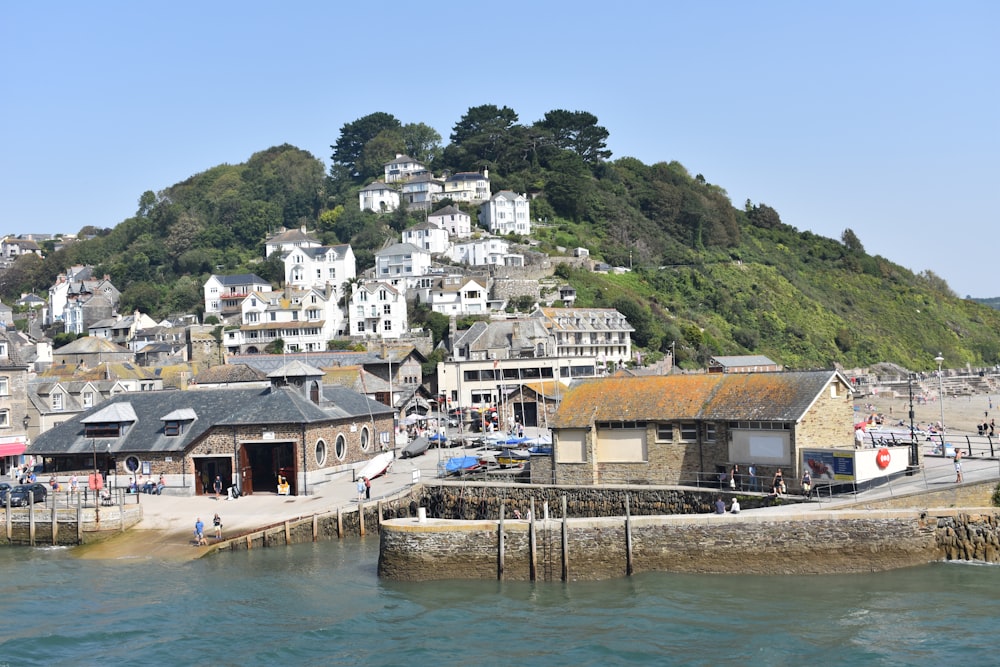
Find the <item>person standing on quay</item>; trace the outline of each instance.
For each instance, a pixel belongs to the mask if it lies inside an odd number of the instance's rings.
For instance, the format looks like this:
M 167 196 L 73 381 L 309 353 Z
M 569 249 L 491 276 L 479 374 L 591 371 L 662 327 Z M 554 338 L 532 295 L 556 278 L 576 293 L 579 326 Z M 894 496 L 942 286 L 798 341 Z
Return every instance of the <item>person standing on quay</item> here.
M 366 489 L 365 482 L 364 478 L 359 478 L 357 481 L 357 486 L 358 500 L 364 499 Z
M 198 517 L 195 524 L 195 528 L 196 546 L 202 546 L 207 544 L 204 535 L 204 524 L 202 520 Z
M 365 490 L 365 496 L 366 500 L 370 500 L 370 495 L 371 483 L 368 477 L 364 477 L 363 479 Z
M 956 473 L 956 483 L 961 483 L 963 480 L 962 468 L 961 466 L 962 450 L 956 446 L 955 448 L 954 465 Z
M 215 537 L 218 541 L 222 539 L 222 523 L 220 515 L 216 512 L 213 518 L 213 523 L 215 531 Z
M 216 496 L 217 501 L 221 495 L 222 488 L 222 484 L 221 477 L 217 475 L 213 484 L 213 486 Z

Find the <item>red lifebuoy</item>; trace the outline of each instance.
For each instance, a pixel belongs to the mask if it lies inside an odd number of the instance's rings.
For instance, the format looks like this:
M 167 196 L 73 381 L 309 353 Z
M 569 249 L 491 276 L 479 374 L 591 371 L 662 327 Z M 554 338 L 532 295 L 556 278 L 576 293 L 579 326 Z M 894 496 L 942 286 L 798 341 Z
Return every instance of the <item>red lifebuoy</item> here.
M 876 461 L 877 466 L 881 469 L 887 468 L 890 462 L 891 457 L 890 452 L 887 448 L 883 447 L 877 452 Z

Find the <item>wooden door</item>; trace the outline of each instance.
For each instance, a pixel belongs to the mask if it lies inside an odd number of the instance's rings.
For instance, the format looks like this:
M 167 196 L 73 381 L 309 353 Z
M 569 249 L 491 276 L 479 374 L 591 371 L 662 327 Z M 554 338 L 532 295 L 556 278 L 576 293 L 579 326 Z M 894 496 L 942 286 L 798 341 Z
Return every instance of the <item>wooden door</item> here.
M 242 495 L 253 495 L 253 478 L 252 469 L 246 446 L 241 446 L 239 450 L 239 459 L 238 463 L 239 477 L 239 487 Z

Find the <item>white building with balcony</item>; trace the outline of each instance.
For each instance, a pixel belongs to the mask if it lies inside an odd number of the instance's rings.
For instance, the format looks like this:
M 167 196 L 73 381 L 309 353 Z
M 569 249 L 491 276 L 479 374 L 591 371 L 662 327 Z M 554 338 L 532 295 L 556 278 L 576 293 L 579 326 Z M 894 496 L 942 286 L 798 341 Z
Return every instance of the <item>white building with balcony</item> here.
M 300 288 L 315 287 L 324 288 L 328 284 L 340 290 L 343 284 L 356 276 L 356 259 L 352 248 L 348 243 L 334 246 L 302 247 L 288 252 L 284 257 L 285 271 L 285 284 Z
M 425 221 L 402 231 L 402 243 L 412 245 L 422 249 L 432 254 L 444 253 L 450 245 L 448 232 L 433 222 Z
M 348 326 L 345 316 L 338 304 L 338 296 L 333 287 L 297 289 L 287 285 L 283 291 L 251 294 L 242 302 L 240 329 L 225 330 L 224 343 L 229 354 L 261 354 L 269 344 L 281 338 L 286 352 L 317 352 L 326 350 L 328 340 L 337 335 L 346 335 Z
M 452 205 L 448 205 L 429 214 L 427 220 L 428 221 L 447 231 L 450 235 L 458 237 L 468 237 L 472 234 L 471 216 Z
M 504 239 L 492 237 L 454 244 L 445 255 L 455 262 L 463 263 L 473 266 L 524 266 L 524 256 L 510 252 L 510 243 Z
M 434 278 L 423 277 L 413 289 L 419 302 L 428 305 L 432 311 L 448 315 L 480 315 L 488 313 L 488 288 L 486 279 L 457 275 L 451 275 Z
M 400 185 L 401 201 L 405 201 L 409 209 L 416 210 L 427 210 L 431 208 L 434 202 L 441 197 L 444 190 L 444 181 L 436 178 L 431 173 L 424 173 L 412 177 Z
M 254 292 L 264 293 L 272 291 L 272 285 L 267 281 L 254 274 L 222 275 L 212 274 L 203 286 L 204 295 L 205 315 L 213 315 L 221 317 L 231 316 L 240 312 L 243 300 L 250 294 Z
M 399 243 L 388 247 L 375 253 L 375 276 L 376 280 L 394 281 L 396 285 L 402 279 L 425 275 L 429 270 L 431 263 L 431 253 L 428 251 L 409 243 Z
M 484 169 L 482 173 L 476 172 L 459 172 L 448 177 L 444 183 L 444 191 L 437 199 L 449 198 L 453 201 L 471 203 L 477 203 L 489 200 L 491 194 L 488 170 Z
M 391 212 L 398 208 L 400 203 L 400 197 L 398 192 L 392 187 L 382 182 L 376 181 L 366 186 L 359 191 L 359 205 L 361 210 L 369 210 L 378 213 L 386 213 Z
M 631 333 L 634 329 L 617 309 L 591 308 L 552 308 L 542 307 L 532 313 L 531 317 L 540 319 L 546 323 L 547 328 L 555 337 L 557 356 L 564 357 L 588 357 L 598 359 L 603 368 L 610 362 L 620 366 L 631 359 Z
M 291 229 L 286 229 L 282 228 L 278 233 L 266 240 L 265 245 L 265 257 L 268 257 L 275 252 L 289 252 L 298 248 L 320 247 L 323 244 L 312 234 L 316 233 L 308 231 L 304 225 L 301 228 Z
M 371 338 L 398 338 L 408 330 L 407 306 L 404 292 L 385 281 L 376 280 L 355 285 L 348 307 L 350 326 L 350 335 L 354 337 Z
M 427 173 L 426 165 L 407 155 L 397 153 L 394 159 L 384 164 L 384 177 L 385 183 L 402 183 L 419 174 Z
M 494 234 L 501 235 L 516 234 L 527 236 L 531 233 L 529 202 L 525 196 L 509 191 L 501 191 L 480 206 L 479 217 L 480 224 Z

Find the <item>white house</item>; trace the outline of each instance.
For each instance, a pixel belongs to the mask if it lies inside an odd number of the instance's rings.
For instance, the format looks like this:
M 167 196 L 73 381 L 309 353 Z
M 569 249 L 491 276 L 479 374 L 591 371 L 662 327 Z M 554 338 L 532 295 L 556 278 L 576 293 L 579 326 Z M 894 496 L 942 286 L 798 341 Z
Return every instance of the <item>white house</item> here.
M 437 201 L 443 198 L 449 198 L 454 201 L 469 202 L 480 202 L 487 201 L 491 194 L 488 170 L 484 169 L 482 173 L 476 172 L 459 172 L 450 176 L 445 180 L 443 193 L 437 197 Z
M 509 253 L 510 243 L 502 238 L 491 237 L 460 243 L 454 244 L 446 254 L 452 261 L 463 263 L 473 266 L 524 266 L 524 255 Z
M 265 347 L 278 339 L 283 341 L 285 351 L 292 352 L 304 351 L 313 352 L 324 351 L 328 340 L 337 335 L 346 335 L 347 323 L 338 302 L 337 291 L 330 285 L 323 288 L 310 288 L 299 289 L 287 286 L 281 292 L 252 293 L 243 300 L 241 311 L 241 324 L 239 329 L 226 330 L 224 344 L 229 354 L 253 354 L 263 352 Z
M 479 207 L 479 222 L 492 233 L 498 235 L 517 234 L 526 236 L 530 234 L 531 229 L 530 225 L 529 202 L 525 196 L 509 191 L 500 191 Z
M 212 274 L 203 286 L 204 294 L 205 314 L 225 317 L 239 312 L 243 299 L 252 292 L 270 292 L 272 288 L 269 282 L 254 274 L 222 275 Z
M 385 213 L 393 211 L 399 206 L 400 202 L 399 193 L 393 188 L 382 182 L 376 181 L 366 186 L 359 191 L 359 205 L 361 210 L 370 210 L 379 213 Z
M 402 244 L 410 244 L 423 249 L 432 254 L 437 254 L 445 252 L 449 245 L 449 236 L 447 231 L 431 221 L 425 221 L 406 229 L 402 233 Z
M 387 282 L 375 280 L 356 285 L 351 296 L 349 308 L 350 335 L 355 337 L 374 338 L 398 338 L 408 330 L 407 306 L 404 293 Z
M 406 243 L 399 243 L 388 247 L 375 254 L 375 277 L 379 280 L 391 280 L 398 281 L 398 279 L 425 275 L 430 268 L 431 260 L 430 252 L 412 244 Z
M 266 240 L 265 245 L 265 256 L 268 257 L 275 252 L 285 252 L 293 250 L 297 248 L 318 247 L 322 245 L 318 239 L 313 236 L 314 232 L 307 231 L 306 226 L 295 229 L 286 229 L 282 228 L 278 233 Z
M 428 172 L 424 164 L 409 156 L 397 153 L 394 159 L 384 164 L 384 178 L 386 183 L 400 183 L 405 182 L 414 176 Z
M 556 338 L 557 355 L 566 357 L 581 356 L 593 357 L 599 360 L 602 365 L 612 362 L 619 365 L 631 360 L 631 333 L 634 329 L 620 312 L 612 308 L 549 308 L 543 307 L 536 310 L 530 317 L 541 319 Z
M 436 278 L 424 278 L 414 290 L 420 303 L 428 305 L 433 311 L 448 315 L 463 315 L 484 314 L 488 312 L 488 289 L 486 280 L 482 278 L 474 278 L 458 275 L 450 275 Z
M 347 243 L 333 246 L 303 247 L 294 249 L 284 256 L 285 272 L 285 284 L 300 288 L 314 287 L 323 288 L 328 284 L 339 290 L 343 284 L 356 276 L 356 262 L 352 247 Z
M 412 177 L 401 184 L 401 200 L 406 202 L 410 210 L 426 210 L 431 208 L 432 202 L 441 197 L 444 190 L 444 182 L 429 173 L 423 173 Z
M 448 205 L 429 214 L 427 221 L 435 224 L 439 227 L 447 231 L 451 235 L 459 237 L 468 237 L 472 234 L 471 216 L 465 213 L 453 205 Z

